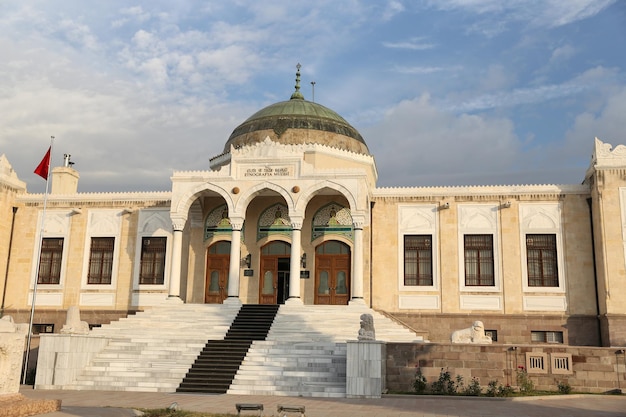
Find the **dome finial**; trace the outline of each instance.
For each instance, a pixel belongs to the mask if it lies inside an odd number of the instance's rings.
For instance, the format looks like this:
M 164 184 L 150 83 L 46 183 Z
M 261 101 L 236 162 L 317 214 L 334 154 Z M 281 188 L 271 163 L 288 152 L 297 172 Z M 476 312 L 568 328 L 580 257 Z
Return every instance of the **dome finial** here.
M 296 66 L 297 70 L 296 75 L 296 79 L 295 92 L 291 95 L 291 99 L 299 99 L 304 100 L 304 97 L 300 91 L 300 71 L 301 65 L 299 62 Z

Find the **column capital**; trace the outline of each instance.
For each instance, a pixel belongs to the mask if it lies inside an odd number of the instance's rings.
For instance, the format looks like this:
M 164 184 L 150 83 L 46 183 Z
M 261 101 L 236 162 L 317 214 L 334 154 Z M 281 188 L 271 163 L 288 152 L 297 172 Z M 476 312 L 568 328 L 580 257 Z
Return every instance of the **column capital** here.
M 365 216 L 357 215 L 353 215 L 352 218 L 353 228 L 362 230 L 363 228 L 366 224 L 366 220 Z
M 303 224 L 304 218 L 299 216 L 290 216 L 290 220 L 292 229 L 297 230 L 301 230 Z
M 186 218 L 177 217 L 175 218 L 171 218 L 173 231 L 183 231 L 187 220 Z
M 234 230 L 242 231 L 241 230 L 243 226 L 244 222 L 245 219 L 241 217 L 229 217 L 230 223 L 232 227 L 233 231 Z

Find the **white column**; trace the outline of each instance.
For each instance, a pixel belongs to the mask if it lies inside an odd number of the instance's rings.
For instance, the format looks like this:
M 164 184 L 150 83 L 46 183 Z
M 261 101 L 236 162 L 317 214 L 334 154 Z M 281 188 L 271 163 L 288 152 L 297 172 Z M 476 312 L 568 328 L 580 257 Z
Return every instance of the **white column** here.
M 235 304 L 241 304 L 239 297 L 240 273 L 240 265 L 241 261 L 240 257 L 241 241 L 241 228 L 244 221 L 236 222 L 231 217 L 232 232 L 229 269 L 228 286 L 228 297 L 224 302 L 228 304 L 234 303 Z
M 363 254 L 363 228 L 362 224 L 354 223 L 354 246 L 353 251 L 352 274 L 352 286 L 351 284 L 352 291 L 350 304 L 364 304 L 363 295 L 363 271 L 364 267 Z
M 171 265 L 168 301 L 181 302 L 180 293 L 182 247 L 182 235 L 186 219 L 178 219 L 172 220 L 173 224 L 173 239 L 172 246 Z
M 295 303 L 302 304 L 302 301 L 300 297 L 300 264 L 301 254 L 300 256 L 301 248 L 301 232 L 302 222 L 292 222 L 292 235 L 290 265 L 289 291 L 289 295 L 286 303 L 292 304 Z

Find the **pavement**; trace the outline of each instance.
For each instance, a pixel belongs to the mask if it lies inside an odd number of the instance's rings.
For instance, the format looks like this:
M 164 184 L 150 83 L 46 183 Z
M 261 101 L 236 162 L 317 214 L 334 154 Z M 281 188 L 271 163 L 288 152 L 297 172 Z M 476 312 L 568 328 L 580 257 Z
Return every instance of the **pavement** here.
M 146 408 L 166 408 L 176 402 L 178 409 L 201 412 L 237 414 L 236 403 L 264 404 L 263 417 L 278 416 L 277 406 L 305 406 L 305 416 L 310 417 L 330 417 L 339 416 L 362 417 L 498 417 L 626 417 L 626 395 L 586 395 L 582 394 L 508 398 L 458 397 L 404 395 L 386 395 L 379 399 L 320 398 L 302 397 L 222 395 L 104 391 L 35 390 L 30 386 L 21 386 L 20 393 L 31 399 L 56 399 L 62 401 L 61 411 L 40 415 L 47 417 L 130 417 L 136 415 L 133 409 Z M 259 416 L 259 411 L 242 411 L 241 416 Z M 300 413 L 287 413 L 287 417 L 299 417 Z

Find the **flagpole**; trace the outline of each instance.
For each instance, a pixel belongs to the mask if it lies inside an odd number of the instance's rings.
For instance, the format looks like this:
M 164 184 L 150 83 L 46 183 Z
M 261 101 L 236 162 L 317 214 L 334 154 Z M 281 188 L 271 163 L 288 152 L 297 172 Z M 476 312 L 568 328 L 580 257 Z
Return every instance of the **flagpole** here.
M 44 234 L 44 230 L 47 204 L 49 184 L 51 174 L 50 169 L 50 164 L 55 136 L 51 136 L 51 139 L 49 151 L 50 155 L 48 161 L 46 180 L 46 185 L 44 199 L 43 211 L 41 220 L 40 233 L 38 244 L 37 257 L 37 264 L 34 283 L 30 318 L 26 353 L 23 373 L 22 384 L 25 385 L 26 381 L 31 343 L 33 323 L 36 300 L 37 289 L 41 259 L 41 251 Z

